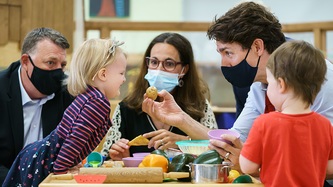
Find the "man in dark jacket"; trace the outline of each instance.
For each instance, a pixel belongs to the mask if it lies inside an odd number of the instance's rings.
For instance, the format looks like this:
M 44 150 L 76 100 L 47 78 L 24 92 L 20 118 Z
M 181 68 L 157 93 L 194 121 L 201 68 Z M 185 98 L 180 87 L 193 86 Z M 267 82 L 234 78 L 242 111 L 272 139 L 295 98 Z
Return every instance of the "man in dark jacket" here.
M 6 69 L 0 72 L 0 131 L 0 182 L 2 184 L 11 165 L 17 155 L 24 146 L 30 143 L 41 139 L 49 134 L 58 125 L 67 106 L 72 102 L 73 98 L 67 91 L 66 87 L 62 83 L 65 76 L 64 71 L 66 64 L 66 49 L 69 48 L 69 44 L 65 37 L 59 32 L 49 28 L 37 28 L 28 33 L 23 42 L 21 56 L 20 60 L 14 62 Z

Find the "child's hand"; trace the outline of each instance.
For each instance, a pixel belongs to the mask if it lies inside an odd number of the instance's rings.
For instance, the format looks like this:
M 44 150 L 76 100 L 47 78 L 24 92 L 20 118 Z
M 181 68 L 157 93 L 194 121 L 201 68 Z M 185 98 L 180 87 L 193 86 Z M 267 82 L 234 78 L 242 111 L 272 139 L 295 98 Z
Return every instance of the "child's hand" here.
M 68 173 L 73 174 L 78 174 L 81 167 L 83 167 L 83 166 L 80 162 L 79 164 L 73 167 L 68 170 Z
M 130 145 L 129 147 L 128 144 L 129 140 L 123 138 L 117 141 L 118 142 L 113 143 L 109 151 L 109 155 L 112 160 L 115 161 L 121 161 L 123 157 L 128 157 L 130 156 L 129 149 Z

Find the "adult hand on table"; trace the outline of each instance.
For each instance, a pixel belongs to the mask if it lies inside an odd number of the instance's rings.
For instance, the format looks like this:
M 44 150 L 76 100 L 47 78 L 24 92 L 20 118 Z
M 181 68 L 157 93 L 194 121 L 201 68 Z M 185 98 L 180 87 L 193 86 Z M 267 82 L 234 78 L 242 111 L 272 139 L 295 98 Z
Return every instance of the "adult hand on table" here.
M 129 148 L 128 144 L 129 140 L 123 138 L 113 143 L 109 151 L 109 155 L 112 160 L 117 161 L 122 160 L 122 158 L 131 156 L 130 155 Z
M 178 148 L 178 146 L 174 143 L 177 141 L 183 140 L 187 139 L 187 137 L 173 133 L 167 130 L 163 129 L 159 129 L 159 130 L 143 134 L 143 137 L 150 139 L 148 146 L 148 148 L 154 147 L 156 149 L 162 149 L 164 150 L 170 148 Z
M 233 165 L 233 169 L 235 169 L 241 172 L 239 164 L 239 158 L 241 150 L 243 146 L 243 144 L 240 140 L 240 139 L 232 135 L 224 134 L 226 135 L 222 135 L 223 139 L 228 140 L 234 145 L 231 145 L 227 143 L 220 140 L 211 139 L 210 141 L 209 148 L 211 149 L 215 149 L 223 158 L 228 160 L 232 162 L 234 166 Z

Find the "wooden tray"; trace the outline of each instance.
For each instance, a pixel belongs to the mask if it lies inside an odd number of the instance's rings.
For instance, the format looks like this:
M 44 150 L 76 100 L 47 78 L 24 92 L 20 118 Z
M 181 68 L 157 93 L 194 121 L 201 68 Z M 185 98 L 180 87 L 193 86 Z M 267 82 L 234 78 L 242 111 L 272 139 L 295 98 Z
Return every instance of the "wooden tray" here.
M 89 187 L 117 187 L 115 186 L 124 187 L 151 187 L 155 186 L 157 187 L 169 185 L 169 186 L 172 185 L 172 187 L 229 187 L 265 187 L 261 184 L 234 184 L 226 183 L 216 184 L 218 183 L 210 184 L 193 184 L 190 182 L 182 182 L 174 181 L 159 183 L 120 183 L 98 184 L 79 184 L 74 180 L 76 179 L 65 180 L 61 180 L 53 179 L 52 176 L 54 174 L 50 174 L 39 186 L 40 187 L 82 187 L 80 186 Z

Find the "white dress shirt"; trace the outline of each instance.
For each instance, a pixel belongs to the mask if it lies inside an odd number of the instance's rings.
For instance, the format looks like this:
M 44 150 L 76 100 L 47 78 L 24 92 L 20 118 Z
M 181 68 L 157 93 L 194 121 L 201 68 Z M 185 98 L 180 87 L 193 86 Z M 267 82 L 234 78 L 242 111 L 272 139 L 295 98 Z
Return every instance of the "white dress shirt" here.
M 231 129 L 236 131 L 240 133 L 240 138 L 244 143 L 247 138 L 254 121 L 259 115 L 264 113 L 265 105 L 265 90 L 260 82 L 254 82 L 251 86 L 246 102 L 242 111 Z M 333 64 L 326 59 L 327 68 L 326 79 L 323 84 L 320 91 L 316 97 L 315 101 L 311 107 L 311 111 L 312 110 L 328 118 L 333 125 Z
M 30 143 L 34 142 L 43 138 L 43 131 L 42 126 L 41 115 L 43 104 L 44 104 L 49 100 L 54 99 L 52 98 L 56 95 L 54 93 L 44 98 L 40 99 L 32 100 L 27 93 L 22 84 L 20 73 L 21 69 L 21 66 L 18 70 L 18 74 L 21 93 L 23 110 L 24 130 L 24 146 L 28 145 Z

